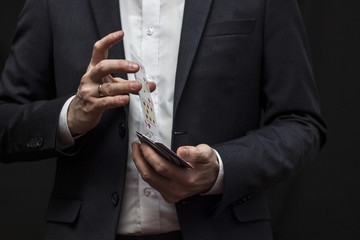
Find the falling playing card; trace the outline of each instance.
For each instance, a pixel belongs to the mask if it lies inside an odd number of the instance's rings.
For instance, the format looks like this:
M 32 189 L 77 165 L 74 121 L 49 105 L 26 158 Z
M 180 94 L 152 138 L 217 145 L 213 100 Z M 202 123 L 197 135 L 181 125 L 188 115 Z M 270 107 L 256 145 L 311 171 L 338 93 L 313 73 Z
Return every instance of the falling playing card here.
M 153 106 L 149 100 L 150 99 L 144 99 L 140 97 L 142 105 L 145 115 L 144 120 L 148 123 L 146 124 L 154 125 L 152 126 L 156 127 L 155 114 L 153 108 Z
M 156 140 L 160 140 L 155 111 L 152 99 L 151 98 L 150 90 L 144 66 L 142 64 L 134 54 L 132 54 L 132 61 L 137 63 L 140 67 L 140 70 L 136 73 L 135 74 L 135 79 L 142 84 L 142 88 L 139 92 L 139 94 L 140 102 L 143 114 L 143 124 L 145 132 L 145 136 L 146 135 L 152 139 Z

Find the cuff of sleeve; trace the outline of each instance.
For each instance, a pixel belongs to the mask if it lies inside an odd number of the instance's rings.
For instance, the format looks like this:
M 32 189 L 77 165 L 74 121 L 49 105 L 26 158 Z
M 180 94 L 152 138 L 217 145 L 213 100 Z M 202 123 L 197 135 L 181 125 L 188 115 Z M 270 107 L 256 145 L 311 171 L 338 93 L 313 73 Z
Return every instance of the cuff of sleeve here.
M 222 194 L 223 192 L 224 173 L 223 163 L 221 158 L 218 152 L 214 149 L 215 152 L 217 156 L 217 159 L 219 163 L 219 170 L 217 178 L 215 183 L 211 189 L 207 192 L 201 195 L 209 195 Z
M 74 139 L 71 134 L 67 123 L 67 115 L 69 106 L 71 102 L 75 96 L 72 96 L 66 101 L 61 110 L 59 118 L 58 127 L 58 133 L 57 137 L 58 139 L 58 143 L 59 143 L 57 147 L 59 150 L 63 150 L 74 145 L 75 144 Z

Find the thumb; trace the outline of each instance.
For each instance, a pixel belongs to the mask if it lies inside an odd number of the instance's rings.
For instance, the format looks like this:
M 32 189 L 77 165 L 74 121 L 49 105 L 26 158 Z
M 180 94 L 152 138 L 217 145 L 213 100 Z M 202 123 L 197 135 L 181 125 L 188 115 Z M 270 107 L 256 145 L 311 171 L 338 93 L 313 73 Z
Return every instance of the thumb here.
M 189 151 L 188 147 L 184 146 L 180 147 L 177 149 L 177 155 L 185 160 L 187 160 L 188 154 L 189 156 Z
M 195 162 L 196 160 L 196 156 L 195 151 L 196 153 L 196 148 L 192 146 L 182 146 L 177 149 L 177 155 L 183 159 L 188 162 Z

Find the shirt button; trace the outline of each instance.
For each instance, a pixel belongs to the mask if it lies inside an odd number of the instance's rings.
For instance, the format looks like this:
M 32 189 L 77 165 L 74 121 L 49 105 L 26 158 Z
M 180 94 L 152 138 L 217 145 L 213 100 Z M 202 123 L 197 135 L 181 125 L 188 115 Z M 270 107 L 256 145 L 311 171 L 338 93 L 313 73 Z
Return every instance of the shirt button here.
M 147 197 L 149 197 L 151 193 L 151 189 L 149 188 L 145 188 L 144 191 L 144 195 Z
M 151 36 L 154 32 L 155 29 L 152 27 L 148 27 L 146 30 L 146 34 L 149 36 Z

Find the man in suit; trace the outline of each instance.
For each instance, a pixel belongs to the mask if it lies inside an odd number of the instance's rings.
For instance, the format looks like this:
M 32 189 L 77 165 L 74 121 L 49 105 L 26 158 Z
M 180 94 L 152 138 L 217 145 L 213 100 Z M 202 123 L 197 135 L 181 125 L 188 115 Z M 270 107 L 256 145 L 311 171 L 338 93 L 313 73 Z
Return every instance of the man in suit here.
M 26 161 L 57 157 L 57 169 L 54 187 L 47 214 L 47 239 L 198 239 L 272 239 L 267 206 L 264 191 L 283 177 L 297 170 L 309 160 L 314 158 L 325 139 L 325 125 L 321 117 L 316 89 L 312 75 L 303 26 L 295 0 L 202 0 L 152 1 L 84 0 L 72 1 L 28 0 L 21 14 L 11 54 L 6 64 L 0 83 L 0 122 L 1 158 L 3 162 Z M 142 86 L 131 79 L 140 66 L 127 60 L 131 51 L 137 52 L 156 85 L 154 100 L 159 116 L 160 133 L 165 143 L 193 165 L 194 169 L 177 168 L 161 157 L 148 146 L 136 142 L 134 130 L 140 129 L 139 106 L 136 94 Z M 262 109 L 264 121 L 260 122 Z

